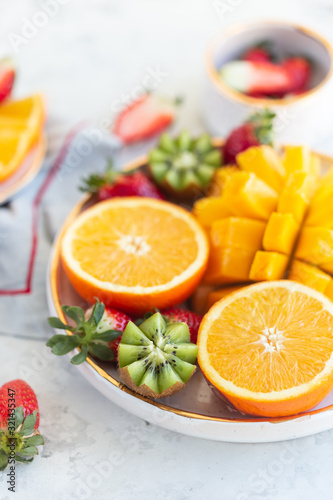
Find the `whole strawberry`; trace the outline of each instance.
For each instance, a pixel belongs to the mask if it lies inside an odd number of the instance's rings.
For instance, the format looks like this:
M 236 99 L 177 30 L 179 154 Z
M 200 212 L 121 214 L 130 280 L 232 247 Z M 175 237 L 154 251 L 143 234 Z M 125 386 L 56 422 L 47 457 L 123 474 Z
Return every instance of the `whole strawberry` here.
M 96 194 L 100 202 L 113 197 L 120 197 L 133 196 L 146 197 L 160 199 L 165 199 L 163 195 L 152 181 L 145 175 L 141 172 L 137 170 L 126 172 L 116 172 L 112 167 L 111 162 L 104 175 L 93 174 L 88 178 L 83 180 L 84 184 L 79 190 Z
M 241 152 L 253 146 L 258 146 L 261 144 L 267 144 L 272 145 L 273 141 L 273 119 L 276 115 L 268 109 L 254 114 L 241 126 L 233 130 L 227 138 L 224 147 L 224 160 L 226 164 L 232 164 L 236 163 L 236 155 Z
M 88 354 L 103 361 L 117 361 L 118 347 L 122 334 L 131 318 L 124 313 L 111 308 L 105 308 L 104 304 L 97 301 L 94 306 L 90 308 L 85 312 L 82 308 L 75 306 L 61 306 L 64 313 L 76 323 L 75 327 L 70 326 L 62 322 L 59 318 L 55 317 L 48 318 L 48 324 L 54 328 L 66 330 L 72 332 L 71 336 L 63 335 L 55 335 L 49 339 L 46 345 L 51 348 L 53 353 L 57 355 L 64 355 L 76 348 L 80 348 L 80 353 L 74 356 L 70 361 L 77 366 L 85 361 Z
M 15 68 L 10 58 L 7 58 L 0 61 L 0 103 L 6 99 L 10 96 L 14 82 L 15 78 Z
M 8 465 L 17 462 L 28 463 L 32 461 L 35 455 L 38 455 L 38 451 L 37 446 L 44 444 L 44 441 L 38 430 L 39 424 L 39 411 L 37 398 L 32 388 L 23 380 L 17 379 L 3 385 L 0 389 L 0 470 L 4 470 Z
M 202 316 L 198 314 L 188 310 L 178 307 L 174 307 L 161 311 L 161 314 L 166 318 L 168 322 L 174 323 L 178 323 L 180 322 L 185 323 L 188 325 L 190 333 L 190 340 L 193 344 L 197 342 L 198 329 L 202 320 Z

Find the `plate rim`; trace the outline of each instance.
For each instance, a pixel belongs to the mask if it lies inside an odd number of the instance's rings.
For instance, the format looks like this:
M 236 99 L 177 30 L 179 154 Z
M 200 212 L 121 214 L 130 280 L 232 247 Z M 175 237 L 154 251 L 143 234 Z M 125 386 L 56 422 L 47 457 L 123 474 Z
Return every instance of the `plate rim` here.
M 86 362 L 89 366 L 89 369 L 106 382 L 111 383 L 115 390 L 119 389 L 121 393 L 132 396 L 140 401 L 158 409 L 177 416 L 187 418 L 193 420 L 207 422 L 214 422 L 217 424 L 233 424 L 237 425 L 244 424 L 276 424 L 283 424 L 311 419 L 322 414 L 326 414 L 333 411 L 333 404 L 316 410 L 311 410 L 294 415 L 283 417 L 266 418 L 262 417 L 243 418 L 241 419 L 235 418 L 213 417 L 171 407 L 158 401 L 143 397 L 130 389 L 124 384 L 111 376 L 92 359 L 88 356 Z M 62 237 L 67 228 L 81 211 L 92 196 L 86 193 L 70 211 L 60 229 L 52 247 L 47 274 L 47 281 L 48 301 L 49 309 L 51 309 L 50 302 L 62 321 L 66 321 L 65 316 L 61 308 L 58 292 L 57 273 L 60 260 L 60 246 Z M 148 157 L 144 155 L 126 164 L 122 170 L 127 170 L 142 167 L 147 163 Z M 333 157 L 312 150 L 314 154 L 318 155 L 322 162 L 333 164 Z M 223 140 L 215 138 L 214 143 L 217 147 L 223 145 Z M 326 429 L 324 428 L 314 432 L 319 432 Z M 303 434 L 295 437 L 300 437 L 309 434 Z M 71 333 L 66 330 L 67 336 Z M 260 442 L 258 440 L 247 442 Z M 187 433 L 193 435 L 198 435 L 196 434 Z M 216 439 L 217 437 L 209 439 Z M 85 374 L 84 376 L 89 379 Z M 262 442 L 270 441 L 266 440 Z

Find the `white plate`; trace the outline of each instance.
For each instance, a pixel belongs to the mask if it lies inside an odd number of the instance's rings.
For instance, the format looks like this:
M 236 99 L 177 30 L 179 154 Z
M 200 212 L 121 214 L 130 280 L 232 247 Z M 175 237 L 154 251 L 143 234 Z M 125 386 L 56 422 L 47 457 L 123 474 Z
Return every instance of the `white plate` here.
M 199 369 L 183 390 L 173 396 L 157 401 L 150 400 L 135 393 L 121 383 L 117 369 L 113 364 L 100 362 L 88 357 L 88 361 L 77 367 L 81 373 L 94 387 L 119 406 L 145 420 L 170 430 L 197 437 L 221 441 L 252 443 L 279 441 L 306 436 L 333 428 L 333 390 L 315 409 L 296 416 L 270 419 L 252 417 L 245 415 L 230 407 L 219 397 L 212 392 Z M 60 316 L 65 321 L 61 308 L 61 304 L 86 306 L 83 300 L 72 287 L 63 269 L 59 256 L 59 243 L 64 230 L 80 212 L 93 203 L 89 197 L 85 197 L 70 213 L 57 240 L 54 244 L 47 273 L 47 298 L 51 316 Z M 324 165 L 332 165 L 333 159 L 320 155 Z M 132 163 L 131 167 L 142 165 L 142 158 L 140 162 Z

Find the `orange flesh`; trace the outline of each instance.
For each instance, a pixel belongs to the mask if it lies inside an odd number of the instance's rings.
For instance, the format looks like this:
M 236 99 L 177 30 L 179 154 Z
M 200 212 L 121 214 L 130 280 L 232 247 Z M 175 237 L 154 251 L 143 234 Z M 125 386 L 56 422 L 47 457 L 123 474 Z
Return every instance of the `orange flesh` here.
M 237 385 L 255 392 L 264 392 L 279 391 L 297 386 L 310 381 L 323 370 L 333 351 L 333 317 L 324 310 L 318 301 L 297 292 L 291 295 L 284 289 L 273 289 L 236 300 L 230 306 L 225 308 L 221 317 L 212 323 L 207 344 L 211 365 L 221 376 Z M 281 332 L 282 344 L 280 351 L 276 349 L 276 342 L 273 332 L 272 341 L 263 339 L 263 331 Z M 272 308 L 271 304 L 283 303 L 283 308 Z M 308 327 L 304 333 L 304 321 Z
M 198 250 L 194 242 L 194 233 L 183 220 L 175 218 L 164 211 L 155 209 L 153 224 L 147 213 L 147 207 L 129 207 L 124 210 L 109 210 L 103 214 L 103 218 L 96 216 L 91 218 L 82 226 L 78 230 L 73 241 L 72 252 L 74 259 L 80 262 L 81 268 L 92 276 L 102 281 L 131 287 L 139 285 L 146 287 L 159 285 L 167 283 L 182 272 L 195 260 Z M 98 226 L 98 232 L 94 231 Z

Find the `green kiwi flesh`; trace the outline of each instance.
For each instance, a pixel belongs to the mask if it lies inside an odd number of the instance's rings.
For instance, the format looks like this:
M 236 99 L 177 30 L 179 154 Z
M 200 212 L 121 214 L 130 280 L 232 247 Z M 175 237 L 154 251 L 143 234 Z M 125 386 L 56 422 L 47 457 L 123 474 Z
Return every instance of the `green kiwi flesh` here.
M 172 138 L 167 134 L 162 134 L 157 148 L 151 151 L 149 157 L 149 166 L 151 174 L 157 184 L 161 186 L 165 191 L 176 196 L 190 194 L 195 190 L 199 191 L 205 188 L 209 184 L 213 177 L 215 170 L 222 166 L 222 156 L 221 151 L 213 146 L 212 141 L 209 135 L 205 134 L 196 139 L 192 138 L 188 132 L 184 131 L 176 138 Z
M 128 387 L 141 395 L 155 399 L 170 396 L 182 389 L 194 373 L 196 368 L 195 364 L 197 356 L 198 346 L 190 342 L 190 333 L 186 323 L 168 323 L 160 313 L 156 313 L 143 322 L 139 327 L 132 322 L 128 322 L 119 345 L 118 356 L 120 374 Z

